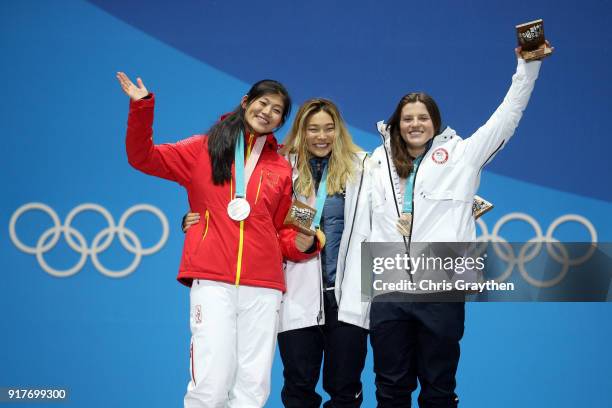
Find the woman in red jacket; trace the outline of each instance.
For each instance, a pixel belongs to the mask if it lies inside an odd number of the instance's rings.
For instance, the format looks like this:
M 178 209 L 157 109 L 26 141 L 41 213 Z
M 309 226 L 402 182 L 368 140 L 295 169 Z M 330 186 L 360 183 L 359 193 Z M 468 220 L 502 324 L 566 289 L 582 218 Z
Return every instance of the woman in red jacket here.
M 186 234 L 178 278 L 180 282 L 190 287 L 191 365 L 191 378 L 184 401 L 185 407 L 262 407 L 269 396 L 271 367 L 274 351 L 279 309 L 282 293 L 285 289 L 282 267 L 283 253 L 295 259 L 301 257 L 298 249 L 307 249 L 313 242 L 301 237 L 295 242 L 277 238 L 292 200 L 291 166 L 277 153 L 277 143 L 272 132 L 281 126 L 289 115 L 291 102 L 284 85 L 272 80 L 258 81 L 241 100 L 238 106 L 213 126 L 206 135 L 197 135 L 173 144 L 154 145 L 152 139 L 154 95 L 148 92 L 140 78 L 134 85 L 124 73 L 118 72 L 117 77 L 124 92 L 131 98 L 126 143 L 129 164 L 142 172 L 178 182 L 187 190 L 190 209 L 203 215 L 203 219 Z M 303 254 L 305 260 L 313 255 Z

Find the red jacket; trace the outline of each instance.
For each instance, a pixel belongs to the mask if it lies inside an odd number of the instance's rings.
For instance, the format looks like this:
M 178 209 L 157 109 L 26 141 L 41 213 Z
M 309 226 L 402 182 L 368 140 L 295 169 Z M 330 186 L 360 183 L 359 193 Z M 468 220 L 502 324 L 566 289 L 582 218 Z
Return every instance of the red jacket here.
M 292 185 L 291 168 L 287 161 L 277 153 L 277 142 L 272 134 L 268 135 L 266 143 L 247 186 L 246 197 L 251 206 L 251 213 L 243 223 L 232 220 L 227 213 L 227 205 L 233 197 L 235 186 L 234 166 L 232 166 L 232 182 L 214 186 L 212 181 L 211 164 L 206 135 L 197 135 L 173 144 L 154 145 L 152 139 L 152 128 L 154 113 L 154 97 L 130 102 L 126 146 L 129 163 L 135 168 L 145 173 L 177 182 L 187 189 L 190 210 L 201 214 L 200 222 L 187 230 L 178 276 L 178 280 L 189 287 L 193 279 L 203 279 L 285 290 L 285 285 L 282 265 L 283 255 L 293 260 L 308 259 L 313 254 L 303 254 L 296 249 L 293 239 L 295 235 L 286 230 L 278 237 L 292 200 Z

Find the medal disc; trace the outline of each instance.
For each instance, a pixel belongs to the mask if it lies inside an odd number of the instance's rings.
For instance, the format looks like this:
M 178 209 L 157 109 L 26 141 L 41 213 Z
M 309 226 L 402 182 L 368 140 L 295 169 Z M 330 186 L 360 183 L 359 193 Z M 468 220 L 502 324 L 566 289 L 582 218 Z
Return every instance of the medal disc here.
M 248 217 L 250 212 L 250 206 L 247 200 L 243 198 L 239 197 L 234 199 L 228 204 L 227 211 L 228 214 L 231 219 L 237 221 L 242 221 Z
M 402 235 L 406 237 L 410 236 L 412 220 L 412 213 L 402 213 L 402 214 L 398 220 L 396 225 L 398 232 Z

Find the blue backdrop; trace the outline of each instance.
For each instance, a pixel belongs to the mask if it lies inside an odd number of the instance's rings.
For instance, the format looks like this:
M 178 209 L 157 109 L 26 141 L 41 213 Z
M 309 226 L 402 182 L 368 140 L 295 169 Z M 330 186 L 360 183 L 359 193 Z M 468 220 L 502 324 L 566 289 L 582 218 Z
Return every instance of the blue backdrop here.
M 608 78 L 612 32 L 609 23 L 612 6 L 603 1 L 387 1 L 231 2 L 195 1 L 176 4 L 164 1 L 69 0 L 60 2 L 4 1 L 0 6 L 3 94 L 0 104 L 3 151 L 0 256 L 3 265 L 0 295 L 0 386 L 63 386 L 71 389 L 70 407 L 159 407 L 180 406 L 189 376 L 188 290 L 175 282 L 182 243 L 179 219 L 187 209 L 186 195 L 179 186 L 138 173 L 127 164 L 124 141 L 128 102 L 115 80 L 116 70 L 140 77 L 157 96 L 155 142 L 175 141 L 208 128 L 221 113 L 231 110 L 254 81 L 268 76 L 287 84 L 297 106 L 311 96 L 325 96 L 337 102 L 357 142 L 368 151 L 378 144 L 374 123 L 389 116 L 399 98 L 408 91 L 425 90 L 439 101 L 444 121 L 466 137 L 483 123 L 502 99 L 514 70 L 515 24 L 543 17 L 547 35 L 556 47 L 555 55 L 544 63 L 531 101 L 513 139 L 484 174 L 479 193 L 497 205 L 483 220 L 489 232 L 507 214 L 513 218 L 499 232 L 506 240 L 525 241 L 536 236 L 527 219 L 545 232 L 558 221 L 570 220 L 550 232 L 559 240 L 584 241 L 595 231 L 598 241 L 612 241 L 611 139 L 608 134 L 612 87 Z M 457 386 L 463 407 L 601 407 L 609 405 L 611 313 L 610 303 L 580 304 L 469 304 Z M 375 405 L 371 356 L 363 373 L 365 408 Z M 276 358 L 269 407 L 279 407 L 283 368 Z M 127 242 L 109 238 L 123 216 Z M 62 229 L 70 232 L 71 242 L 57 235 Z M 43 212 L 31 203 L 45 203 Z M 135 257 L 139 244 L 146 252 Z M 283 139 L 287 125 L 277 135 Z

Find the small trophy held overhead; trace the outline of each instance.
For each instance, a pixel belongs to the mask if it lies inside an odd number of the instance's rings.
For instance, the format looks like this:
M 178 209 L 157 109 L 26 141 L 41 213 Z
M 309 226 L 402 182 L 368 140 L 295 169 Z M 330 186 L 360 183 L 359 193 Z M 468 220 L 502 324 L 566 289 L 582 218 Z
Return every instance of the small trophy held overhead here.
M 298 200 L 294 200 L 288 212 L 284 221 L 284 224 L 289 226 L 294 229 L 307 235 L 314 236 L 317 232 L 312 228 L 313 221 L 317 210 L 303 203 Z
M 553 50 L 547 45 L 544 33 L 544 24 L 542 19 L 538 19 L 533 21 L 521 24 L 516 26 L 518 42 L 518 44 L 521 48 L 521 55 L 524 60 L 528 61 L 541 59 L 550 55 Z

